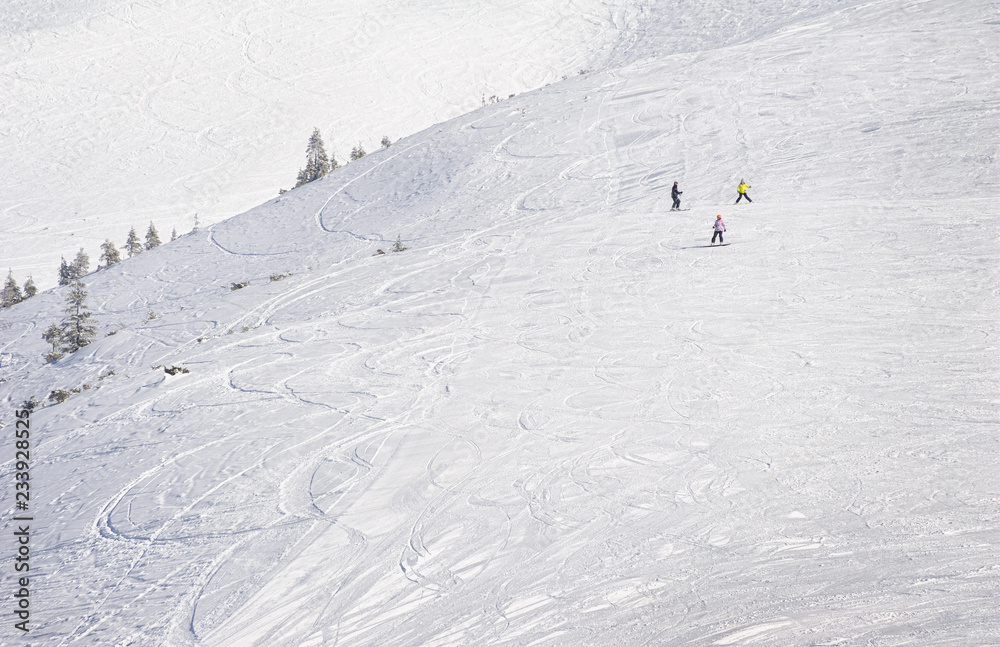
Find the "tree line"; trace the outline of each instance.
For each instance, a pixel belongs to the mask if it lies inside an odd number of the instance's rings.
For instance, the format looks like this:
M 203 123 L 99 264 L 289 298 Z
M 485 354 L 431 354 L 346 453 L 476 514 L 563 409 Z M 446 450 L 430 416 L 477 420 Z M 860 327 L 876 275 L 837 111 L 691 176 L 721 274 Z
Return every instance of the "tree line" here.
M 321 178 L 341 167 L 334 154 L 327 154 L 319 129 L 315 128 L 308 142 L 306 150 L 306 166 L 299 171 L 294 189 Z M 350 156 L 350 161 L 356 161 L 367 155 L 360 141 L 357 146 L 352 149 Z M 383 136 L 381 143 L 382 148 L 388 148 L 393 144 L 388 136 Z M 287 190 L 281 189 L 278 193 L 283 194 Z
M 96 339 L 97 328 L 93 321 L 93 316 L 86 304 L 87 293 L 82 278 L 89 273 L 91 260 L 82 247 L 71 264 L 63 256 L 58 272 L 58 286 L 69 286 L 63 320 L 49 326 L 42 335 L 43 339 L 52 346 L 51 351 L 45 354 L 46 361 L 54 361 L 91 343 Z M 36 295 L 38 291 L 31 276 L 21 289 L 10 270 L 0 296 L 0 307 L 7 308 Z M 133 226 L 130 230 L 124 246 L 124 252 L 129 258 L 162 245 L 161 240 L 154 224 L 150 222 L 143 242 Z M 102 251 L 97 268 L 98 272 L 122 261 L 122 253 L 109 238 L 101 246 Z M 172 232 L 170 241 L 177 240 L 176 227 Z M 197 216 L 194 229 L 198 229 Z
M 60 323 L 50 325 L 42 335 L 44 340 L 52 346 L 52 350 L 45 355 L 46 361 L 54 361 L 95 341 L 97 329 L 93 322 L 93 316 L 86 304 L 87 293 L 82 278 L 89 272 L 90 258 L 82 247 L 73 262 L 68 264 L 64 257 L 59 268 L 58 285 L 70 287 L 66 300 L 66 307 L 62 310 L 66 316 Z M 162 245 L 161 240 L 154 224 L 150 222 L 145 237 L 145 243 L 140 239 L 134 227 L 130 229 L 123 249 L 129 258 Z M 101 246 L 102 251 L 97 268 L 98 272 L 122 261 L 122 254 L 109 238 Z M 177 236 L 176 228 L 173 229 L 170 241 L 176 240 Z M 197 230 L 197 217 L 195 227 Z
M 50 324 L 41 337 L 53 347 L 45 356 L 46 361 L 54 361 L 91 343 L 96 339 L 97 329 L 86 303 L 87 294 L 82 278 L 89 273 L 90 257 L 82 247 L 71 264 L 63 256 L 58 272 L 58 285 L 70 287 L 63 312 L 65 316 L 61 322 Z M 308 142 L 306 166 L 298 172 L 296 188 L 325 176 L 340 167 L 334 155 L 327 154 L 319 129 L 315 128 Z M 22 290 L 15 280 L 11 269 L 0 296 L 0 307 L 7 308 L 35 295 L 37 290 L 30 275 Z M 162 245 L 155 225 L 151 221 L 143 243 L 133 226 L 130 230 L 123 248 L 128 258 Z M 97 270 L 105 269 L 122 261 L 122 253 L 109 238 L 102 245 Z M 350 161 L 357 161 L 367 154 L 360 142 L 351 152 Z M 381 141 L 382 148 L 388 148 L 393 144 L 387 135 Z M 401 241 L 397 239 L 394 251 L 404 251 Z M 176 240 L 178 234 L 174 228 L 170 241 Z M 196 216 L 194 230 L 199 229 Z

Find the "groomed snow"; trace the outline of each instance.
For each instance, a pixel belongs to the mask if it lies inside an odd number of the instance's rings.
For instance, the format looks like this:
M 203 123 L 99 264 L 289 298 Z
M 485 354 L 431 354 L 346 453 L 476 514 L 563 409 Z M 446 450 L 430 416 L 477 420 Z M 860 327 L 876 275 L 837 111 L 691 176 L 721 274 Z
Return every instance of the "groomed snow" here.
M 606 52 L 613 64 L 443 121 L 308 185 L 85 279 L 100 330 L 99 341 L 54 364 L 43 364 L 42 330 L 61 317 L 63 291 L 53 289 L 4 312 L 0 333 L 0 418 L 11 430 L 15 406 L 58 388 L 82 391 L 33 413 L 33 644 L 270 646 L 595 645 L 998 645 L 998 435 L 1000 263 L 995 172 L 998 93 L 997 12 L 985 2 L 882 0 L 863 4 L 770 2 L 733 30 L 721 2 L 672 38 L 670 17 L 642 4 L 623 8 L 622 38 Z M 728 225 L 725 248 L 706 249 L 717 213 Z M 5 456 L 0 482 L 12 502 L 14 462 Z M 684 211 L 668 212 L 672 182 L 680 181 Z M 747 179 L 753 204 L 733 204 L 739 179 Z M 3 642 L 25 641 L 7 622 L 0 630 Z

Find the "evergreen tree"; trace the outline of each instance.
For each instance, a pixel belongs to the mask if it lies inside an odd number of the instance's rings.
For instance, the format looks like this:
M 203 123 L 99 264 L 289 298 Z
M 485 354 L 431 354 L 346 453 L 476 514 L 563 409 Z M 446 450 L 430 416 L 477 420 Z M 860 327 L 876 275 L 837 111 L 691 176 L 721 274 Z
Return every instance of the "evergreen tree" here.
M 308 168 L 306 169 L 300 169 L 297 178 L 295 186 L 296 188 L 305 184 L 311 181 L 309 178 L 310 174 Z
M 62 329 L 58 324 L 52 323 L 46 330 L 42 336 L 45 341 L 52 345 L 52 351 L 45 356 L 49 361 L 60 358 L 63 354 L 58 352 L 58 346 L 62 339 L 63 334 Z
M 298 173 L 296 188 L 297 187 L 323 177 L 332 170 L 330 160 L 327 154 L 318 128 L 316 128 L 309 140 L 307 147 L 307 166 Z
M 64 257 L 62 257 L 58 275 L 58 285 L 62 286 L 70 284 L 74 279 L 72 267 L 67 263 Z
M 152 222 L 150 222 L 149 229 L 147 230 L 146 237 L 145 249 L 149 250 L 159 246 L 161 243 L 157 232 Z
M 88 310 L 85 302 L 88 294 L 82 281 L 78 279 L 72 283 L 66 299 L 67 306 L 63 311 L 67 316 L 60 325 L 61 339 L 61 350 L 67 353 L 71 353 L 93 342 L 96 338 L 97 328 L 91 321 L 92 313 Z
M 89 269 L 90 263 L 89 257 L 86 253 L 83 248 L 81 248 L 74 262 L 71 266 L 72 275 L 73 279 L 77 279 L 81 278 L 87 274 Z
M 381 145 L 384 148 L 388 148 L 390 147 L 392 143 L 388 137 L 387 135 L 382 138 Z
M 30 275 L 23 288 L 24 294 L 24 298 L 27 299 L 32 297 L 36 295 L 38 290 L 33 281 L 33 279 Z
M 194 223 L 193 227 L 192 232 L 197 232 L 200 228 L 198 214 L 196 213 L 194 217 Z
M 121 262 L 121 256 L 114 243 L 107 238 L 106 241 L 101 245 L 102 253 L 99 262 L 98 269 L 107 268 L 114 264 Z
M 134 228 L 131 228 L 125 245 L 125 249 L 129 258 L 137 255 L 143 251 L 144 249 Z
M 359 142 L 358 146 L 355 147 L 352 151 L 350 157 L 353 162 L 360 159 L 366 155 L 361 143 Z
M 175 241 L 178 237 L 176 227 L 174 227 L 171 234 L 171 238 L 170 240 L 171 242 Z
M 10 270 L 0 296 L 0 307 L 7 308 L 12 306 L 20 302 L 24 299 L 20 288 L 13 277 L 12 270 Z
M 62 329 L 58 324 L 52 323 L 42 335 L 44 340 L 48 343 L 52 344 L 53 351 L 57 350 L 57 347 L 62 337 Z

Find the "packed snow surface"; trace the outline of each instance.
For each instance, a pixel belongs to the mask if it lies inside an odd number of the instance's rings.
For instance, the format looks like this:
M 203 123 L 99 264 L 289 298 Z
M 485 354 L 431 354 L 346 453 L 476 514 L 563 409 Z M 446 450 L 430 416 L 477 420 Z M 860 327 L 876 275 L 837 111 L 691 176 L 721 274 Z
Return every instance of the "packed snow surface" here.
M 63 316 L 65 289 L 50 290 L 3 312 L 0 334 L 0 418 L 10 439 L 16 406 L 32 396 L 46 404 L 32 412 L 32 633 L 22 637 L 9 618 L 0 631 L 3 644 L 268 646 L 997 645 L 1000 584 L 1000 350 L 1000 249 L 997 212 L 998 16 L 988 2 L 887 0 L 861 3 L 775 1 L 750 3 L 679 3 L 676 15 L 658 6 L 575 2 L 563 17 L 605 13 L 616 31 L 559 59 L 603 57 L 603 66 L 438 123 L 255 208 L 84 278 L 100 338 L 71 356 L 45 365 L 42 331 Z M 207 84 L 247 79 L 177 45 L 175 70 L 200 65 Z M 115 196 L 94 191 L 93 202 L 120 203 L 143 190 L 123 163 Z M 451 71 L 476 57 L 458 45 L 463 30 L 438 33 Z M 400 3 L 417 23 L 466 5 Z M 247 195 L 235 173 L 204 186 L 202 196 Z M 166 177 L 180 186 L 204 174 L 178 156 Z M 65 16 L 34 14 L 23 30 L 62 29 Z M 179 115 L 193 139 L 212 149 L 211 127 Z M 8 450 L 0 477 L 6 501 L 13 501 L 15 464 Z M 707 248 L 716 214 L 727 222 L 726 247 Z M 258 2 L 235 26 L 284 14 Z M 68 83 L 81 61 L 51 61 L 59 83 Z M 482 3 L 524 21 L 528 5 Z M 292 119 L 260 92 L 259 113 Z M 740 178 L 750 183 L 752 203 L 733 204 Z M 413 109 L 412 124 L 433 113 L 403 102 L 376 110 Z M 320 37 L 292 10 L 292 33 Z M 668 212 L 673 181 L 683 190 L 681 212 Z M 55 389 L 80 390 L 60 405 L 45 399 Z M 271 72 L 275 85 L 300 82 L 285 68 Z M 519 31 L 510 46 L 523 52 L 534 36 Z M 314 80 L 307 84 L 328 100 L 339 91 Z M 194 37 L 207 25 L 178 24 L 176 33 Z M 182 13 L 176 3 L 159 7 L 164 21 Z M 2 541 L 13 547 L 14 522 L 7 516 Z M 90 146 L 114 145 L 113 125 Z M 139 112 L 156 101 L 132 97 Z

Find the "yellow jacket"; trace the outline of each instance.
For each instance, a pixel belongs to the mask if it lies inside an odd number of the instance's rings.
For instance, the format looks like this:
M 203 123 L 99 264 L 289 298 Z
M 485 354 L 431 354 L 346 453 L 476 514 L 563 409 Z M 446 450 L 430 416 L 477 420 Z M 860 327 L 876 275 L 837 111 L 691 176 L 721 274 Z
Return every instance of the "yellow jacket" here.
M 738 186 L 738 193 L 743 194 L 745 194 L 747 189 L 751 187 L 745 183 L 740 183 Z

